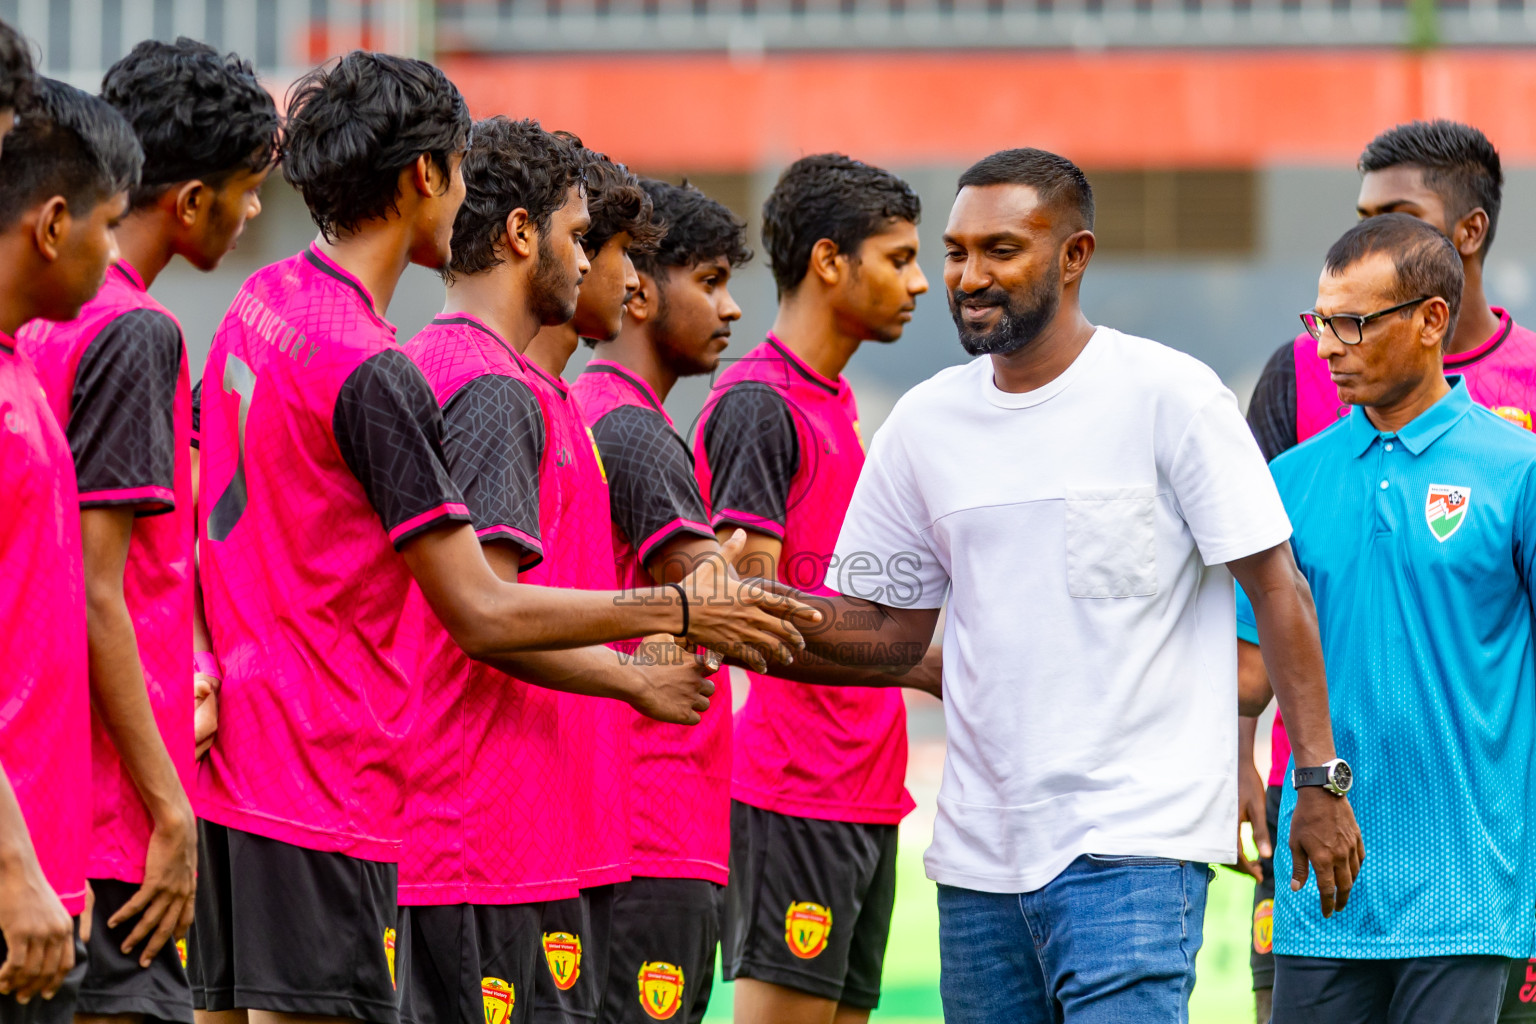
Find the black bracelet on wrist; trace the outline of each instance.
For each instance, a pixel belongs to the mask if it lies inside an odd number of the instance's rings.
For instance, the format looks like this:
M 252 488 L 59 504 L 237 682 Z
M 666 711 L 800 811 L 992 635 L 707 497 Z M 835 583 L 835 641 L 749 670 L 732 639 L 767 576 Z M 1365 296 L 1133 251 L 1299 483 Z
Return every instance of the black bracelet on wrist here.
M 682 609 L 682 623 L 681 630 L 671 634 L 679 638 L 687 638 L 690 626 L 690 611 L 688 599 L 685 588 L 680 583 L 668 583 L 666 586 L 676 589 Z

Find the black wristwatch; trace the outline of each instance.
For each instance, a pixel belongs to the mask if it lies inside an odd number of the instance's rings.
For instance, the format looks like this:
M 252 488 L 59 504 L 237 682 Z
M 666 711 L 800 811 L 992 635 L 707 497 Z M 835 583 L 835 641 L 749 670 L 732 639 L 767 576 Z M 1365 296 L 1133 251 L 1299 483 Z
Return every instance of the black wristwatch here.
M 1293 784 L 1297 789 L 1310 786 L 1317 786 L 1336 796 L 1344 796 L 1353 786 L 1353 774 L 1351 766 L 1341 758 L 1335 758 L 1317 767 L 1299 768 L 1293 769 Z

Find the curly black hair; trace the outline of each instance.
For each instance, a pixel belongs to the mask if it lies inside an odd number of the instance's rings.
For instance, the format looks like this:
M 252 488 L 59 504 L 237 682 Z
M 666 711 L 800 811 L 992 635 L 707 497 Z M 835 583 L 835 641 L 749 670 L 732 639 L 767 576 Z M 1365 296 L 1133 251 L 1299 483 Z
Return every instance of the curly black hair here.
M 747 244 L 745 222 L 738 218 L 726 207 L 686 181 L 679 185 L 643 177 L 639 183 L 652 201 L 655 217 L 665 225 L 665 233 L 653 251 L 633 253 L 633 261 L 638 271 L 656 276 L 662 268 L 694 266 L 702 262 L 723 257 L 734 267 L 748 262 L 754 254 Z
M 118 109 L 136 130 L 145 154 L 144 176 L 129 200 L 135 209 L 152 203 L 174 184 L 198 178 L 216 188 L 237 173 L 262 171 L 278 158 L 280 122 L 273 98 L 259 83 L 252 65 L 233 53 L 221 56 L 212 46 L 181 36 L 173 44 L 150 39 L 141 42 L 107 71 L 102 83 L 101 97 Z
M 922 201 L 910 184 L 892 173 L 836 152 L 803 157 L 785 169 L 763 206 L 763 235 L 779 297 L 794 291 L 806 276 L 813 247 L 822 239 L 832 240 L 839 252 L 854 257 L 863 241 L 898 221 L 919 222 Z
M 462 167 L 467 194 L 454 222 L 451 265 L 442 272 L 446 280 L 487 271 L 505 261 L 498 248 L 506 235 L 506 219 L 515 209 L 524 209 L 541 234 L 548 229 L 553 214 L 565 205 L 571 188 L 582 181 L 580 164 L 572 148 L 531 119 L 515 121 L 502 114 L 476 123 Z
M 33 95 L 0 150 L 0 229 L 8 229 L 33 205 L 54 195 L 62 195 L 74 215 L 83 216 L 93 206 L 137 185 L 142 165 L 142 149 L 132 129 L 118 111 L 101 99 L 54 79 L 37 78 L 32 87 Z
M 1432 121 L 1416 121 L 1396 126 L 1379 135 L 1368 144 L 1358 161 L 1358 168 L 1362 174 L 1399 166 L 1418 167 L 1422 172 L 1425 186 L 1440 196 L 1453 223 L 1480 206 L 1487 213 L 1489 225 L 1478 256 L 1485 257 L 1494 237 L 1500 210 L 1504 177 L 1498 152 L 1482 132 L 1466 124 L 1439 119 Z
M 579 137 L 567 131 L 555 131 L 555 135 L 573 148 L 580 163 L 585 184 L 591 224 L 585 235 L 584 246 L 589 258 L 594 258 L 613 237 L 626 231 L 630 236 L 629 252 L 633 254 L 654 252 L 665 232 L 665 226 L 656 218 L 651 198 L 640 186 L 640 178 L 606 155 L 584 146 Z
M 397 211 L 399 174 L 425 153 L 446 172 L 453 154 L 465 149 L 472 122 L 463 96 L 439 68 L 424 61 L 365 51 L 354 51 L 331 64 L 315 69 L 297 81 L 289 92 L 283 159 L 284 177 L 302 193 L 313 219 L 327 239 L 354 231 L 365 223 Z
M 30 100 L 35 79 L 35 69 L 31 51 L 26 39 L 6 22 L 0 20 L 0 110 L 20 111 Z

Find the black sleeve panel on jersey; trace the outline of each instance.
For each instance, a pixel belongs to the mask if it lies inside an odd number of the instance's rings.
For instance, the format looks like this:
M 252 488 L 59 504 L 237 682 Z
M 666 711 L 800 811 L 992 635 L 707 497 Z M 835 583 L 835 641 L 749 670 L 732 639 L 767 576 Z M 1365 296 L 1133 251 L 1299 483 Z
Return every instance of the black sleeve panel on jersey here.
M 192 387 L 191 392 L 191 447 L 195 449 L 200 448 L 200 415 L 202 391 L 202 382 L 200 378 Z
M 443 417 L 428 382 L 407 355 L 398 349 L 387 349 L 360 363 L 343 383 L 337 397 L 332 426 L 343 459 L 359 481 L 397 549 L 414 535 L 439 524 L 444 518 L 467 522 L 470 517 L 450 476 L 443 448 L 445 430 Z
M 764 383 L 749 382 L 735 385 L 718 400 L 704 428 L 704 447 L 711 474 L 710 504 L 714 525 L 731 524 L 762 531 L 765 521 L 785 526 L 791 483 L 800 463 L 799 441 L 787 401 L 780 393 Z
M 537 398 L 525 383 L 506 376 L 486 375 L 470 381 L 450 398 L 443 411 L 446 429 L 445 451 L 450 474 L 469 508 L 471 520 L 483 542 L 508 541 L 524 552 L 523 569 L 531 566 L 543 552 L 539 539 L 539 466 L 546 446 L 545 426 Z
M 176 440 L 173 420 L 182 349 L 180 330 L 163 312 L 142 309 L 129 311 L 109 322 L 82 352 L 75 376 L 67 434 L 77 470 L 82 508 L 133 506 L 141 515 L 168 512 L 174 507 Z
M 1297 444 L 1297 385 L 1293 342 L 1287 342 L 1276 349 L 1267 362 L 1255 387 L 1248 409 L 1247 421 L 1266 460 L 1270 461 Z
M 675 535 L 688 534 L 713 539 L 687 445 L 659 412 L 637 406 L 618 406 L 598 420 L 592 429 L 608 479 L 612 519 L 636 548 L 642 560 L 647 560 Z

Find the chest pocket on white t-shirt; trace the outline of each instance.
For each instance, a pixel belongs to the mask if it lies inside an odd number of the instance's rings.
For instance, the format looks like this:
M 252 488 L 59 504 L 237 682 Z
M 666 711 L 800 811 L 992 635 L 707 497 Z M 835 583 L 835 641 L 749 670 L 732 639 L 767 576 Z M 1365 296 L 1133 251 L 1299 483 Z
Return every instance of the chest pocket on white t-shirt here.
M 1065 492 L 1065 533 L 1067 584 L 1071 597 L 1093 599 L 1152 596 L 1157 593 L 1155 516 L 1156 487 L 1152 485 L 1129 487 L 1091 488 L 1067 488 Z

